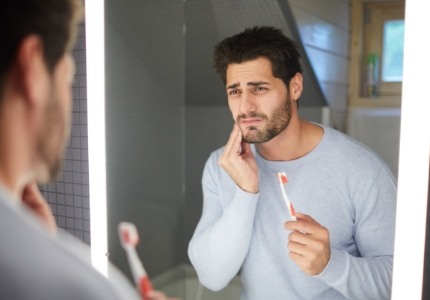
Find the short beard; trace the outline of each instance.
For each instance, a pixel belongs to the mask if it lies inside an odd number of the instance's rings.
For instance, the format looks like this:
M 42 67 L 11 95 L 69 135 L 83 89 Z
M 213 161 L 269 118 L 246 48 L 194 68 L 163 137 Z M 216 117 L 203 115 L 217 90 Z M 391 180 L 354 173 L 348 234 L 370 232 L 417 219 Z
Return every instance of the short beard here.
M 269 141 L 275 137 L 281 132 L 288 127 L 291 119 L 291 102 L 288 96 L 285 103 L 276 108 L 270 121 L 265 114 L 250 113 L 249 115 L 241 115 L 237 118 L 238 124 L 241 119 L 248 118 L 258 117 L 262 119 L 267 120 L 267 125 L 264 129 L 260 130 L 257 127 L 253 126 L 248 127 L 246 133 L 242 129 L 243 140 L 248 143 L 263 143 Z
M 41 163 L 38 176 L 40 182 L 44 182 L 46 183 L 56 178 L 59 174 L 62 167 L 63 159 L 65 148 L 65 122 L 60 105 L 55 98 L 55 94 L 53 91 L 45 109 L 45 120 L 44 129 L 41 133 L 37 147 L 38 157 Z M 57 145 L 60 141 L 61 145 Z

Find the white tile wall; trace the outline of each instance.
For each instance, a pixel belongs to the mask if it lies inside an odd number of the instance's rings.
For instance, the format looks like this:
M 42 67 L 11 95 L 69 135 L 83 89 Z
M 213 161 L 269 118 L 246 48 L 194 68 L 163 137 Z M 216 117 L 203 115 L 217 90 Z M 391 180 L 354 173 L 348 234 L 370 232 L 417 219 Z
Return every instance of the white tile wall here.
M 62 173 L 56 181 L 47 185 L 41 186 L 41 190 L 51 207 L 55 216 L 58 226 L 88 244 L 90 244 L 90 224 L 89 201 L 89 184 L 88 161 L 87 106 L 86 79 L 85 31 L 85 25 L 81 23 L 77 42 L 73 51 L 76 67 L 76 73 L 73 85 L 73 106 L 71 135 L 64 159 Z

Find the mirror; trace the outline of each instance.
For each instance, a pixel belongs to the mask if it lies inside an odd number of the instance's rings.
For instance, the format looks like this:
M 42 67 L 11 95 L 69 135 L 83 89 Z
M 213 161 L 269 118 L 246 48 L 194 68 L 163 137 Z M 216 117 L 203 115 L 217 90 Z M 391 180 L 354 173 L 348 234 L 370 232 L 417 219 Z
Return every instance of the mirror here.
M 230 132 L 232 122 L 222 85 L 210 66 L 212 48 L 220 39 L 256 22 L 283 27 L 286 21 L 280 12 L 285 11 L 284 2 L 272 0 L 253 3 L 246 1 L 177 1 L 159 0 L 155 1 L 105 0 L 106 42 L 106 122 L 107 194 L 109 257 L 125 274 L 130 275 L 124 252 L 119 243 L 116 227 L 120 221 L 131 221 L 137 225 L 141 239 L 138 251 L 148 272 L 156 285 L 171 295 L 177 295 L 185 299 L 194 299 L 206 292 L 194 281 L 184 281 L 195 276 L 187 258 L 186 247 L 201 213 L 201 190 L 200 183 L 203 166 L 210 152 L 224 144 Z M 341 1 L 328 5 L 317 2 L 290 0 L 292 11 L 297 20 L 299 30 L 309 56 L 309 63 L 316 66 L 315 75 L 319 80 L 320 90 L 328 100 L 330 107 L 330 117 L 325 116 L 318 104 L 301 108 L 303 114 L 319 122 L 325 121 L 344 131 L 347 110 L 349 17 L 349 1 Z M 75 132 L 68 151 L 68 168 L 59 189 L 55 183 L 46 188 L 51 203 L 65 228 L 80 237 L 80 221 L 83 225 L 82 239 L 89 241 L 88 176 L 88 169 L 85 165 L 85 154 L 80 157 L 81 186 L 73 181 L 77 150 L 86 150 L 85 135 Z M 84 132 L 85 126 L 85 59 L 78 61 L 78 80 L 74 93 L 80 95 L 78 109 L 73 118 Z M 232 281 L 231 297 L 224 295 L 223 299 L 237 299 L 238 281 Z M 81 57 L 85 49 L 83 30 L 75 57 Z M 77 206 L 83 213 L 71 213 Z M 242 12 L 239 19 L 234 12 L 238 10 Z M 305 84 L 314 80 L 310 74 Z M 204 294 L 204 299 L 217 296 Z
M 211 293 L 197 284 L 194 271 L 188 261 L 187 250 L 188 242 L 200 217 L 202 208 L 201 177 L 204 164 L 210 152 L 225 144 L 233 123 L 227 106 L 225 92 L 221 82 L 212 69 L 210 61 L 214 45 L 225 36 L 235 33 L 248 26 L 265 24 L 280 27 L 293 33 L 298 29 L 289 27 L 290 18 L 286 18 L 284 13 L 293 14 L 282 1 L 270 1 L 250 3 L 246 1 L 159 1 L 155 2 L 107 0 L 105 4 L 106 40 L 106 115 L 108 246 L 110 260 L 128 275 L 129 271 L 125 255 L 117 237 L 116 226 L 121 221 L 131 221 L 139 228 L 142 241 L 138 249 L 145 266 L 157 286 L 162 287 L 167 294 L 191 297 L 198 294 L 200 289 L 205 300 Z M 321 122 L 324 97 L 313 72 L 307 70 L 304 75 L 307 84 L 301 110 L 316 121 Z M 235 299 L 239 297 L 240 284 L 235 282 L 219 297 Z M 346 92 L 346 81 L 347 59 L 343 58 L 342 74 L 329 76 L 343 76 L 342 90 Z M 327 64 L 340 60 L 320 51 L 329 60 Z M 324 87 L 329 91 L 335 87 L 326 82 Z M 235 15 L 238 10 L 242 11 L 241 20 Z M 348 5 L 342 5 L 341 10 L 348 11 Z M 346 44 L 349 38 L 345 32 L 343 37 Z M 311 64 L 304 55 L 304 64 Z M 330 15 L 330 11 L 325 8 L 325 14 Z M 346 46 L 339 51 L 348 51 Z M 185 274 L 189 284 L 185 285 Z M 324 32 L 325 37 L 332 32 Z M 348 26 L 346 20 L 342 26 Z
M 183 211 L 185 196 L 186 147 L 185 138 L 185 89 L 184 85 L 185 69 L 184 7 L 183 1 L 121 1 L 109 0 L 105 2 L 106 72 L 106 132 L 108 239 L 109 258 L 126 274 L 130 274 L 125 254 L 118 239 L 117 226 L 121 221 L 133 222 L 139 230 L 140 240 L 138 250 L 147 271 L 153 278 L 177 267 L 183 258 L 181 248 L 183 233 Z

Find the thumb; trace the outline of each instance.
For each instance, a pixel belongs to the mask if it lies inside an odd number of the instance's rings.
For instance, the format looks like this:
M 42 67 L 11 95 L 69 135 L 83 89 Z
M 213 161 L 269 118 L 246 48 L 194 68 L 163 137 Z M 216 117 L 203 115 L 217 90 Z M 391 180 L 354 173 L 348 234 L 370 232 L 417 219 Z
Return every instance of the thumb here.
M 297 219 L 304 220 L 313 220 L 312 217 L 311 217 L 308 215 L 298 212 L 296 212 L 296 215 Z

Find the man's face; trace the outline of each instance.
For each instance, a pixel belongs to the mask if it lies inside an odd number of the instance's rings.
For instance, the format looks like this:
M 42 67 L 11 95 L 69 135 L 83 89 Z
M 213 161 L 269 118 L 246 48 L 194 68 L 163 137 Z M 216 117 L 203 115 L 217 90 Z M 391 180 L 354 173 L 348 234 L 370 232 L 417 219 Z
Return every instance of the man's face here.
M 286 85 L 282 80 L 273 76 L 271 63 L 268 59 L 260 57 L 254 60 L 248 61 L 238 64 L 230 64 L 227 69 L 226 74 L 226 86 L 229 106 L 234 119 L 241 129 L 244 141 L 251 143 L 264 143 L 276 136 L 288 126 L 291 118 L 291 102 Z
M 38 140 L 37 150 L 39 159 L 43 165 L 45 175 L 42 175 L 42 181 L 47 181 L 51 180 L 56 176 L 60 169 L 66 144 L 68 140 L 70 132 L 70 116 L 72 97 L 71 88 L 74 72 L 74 63 L 70 54 L 65 54 L 59 62 L 50 76 L 50 89 L 48 92 L 48 98 L 44 110 L 44 119 Z

